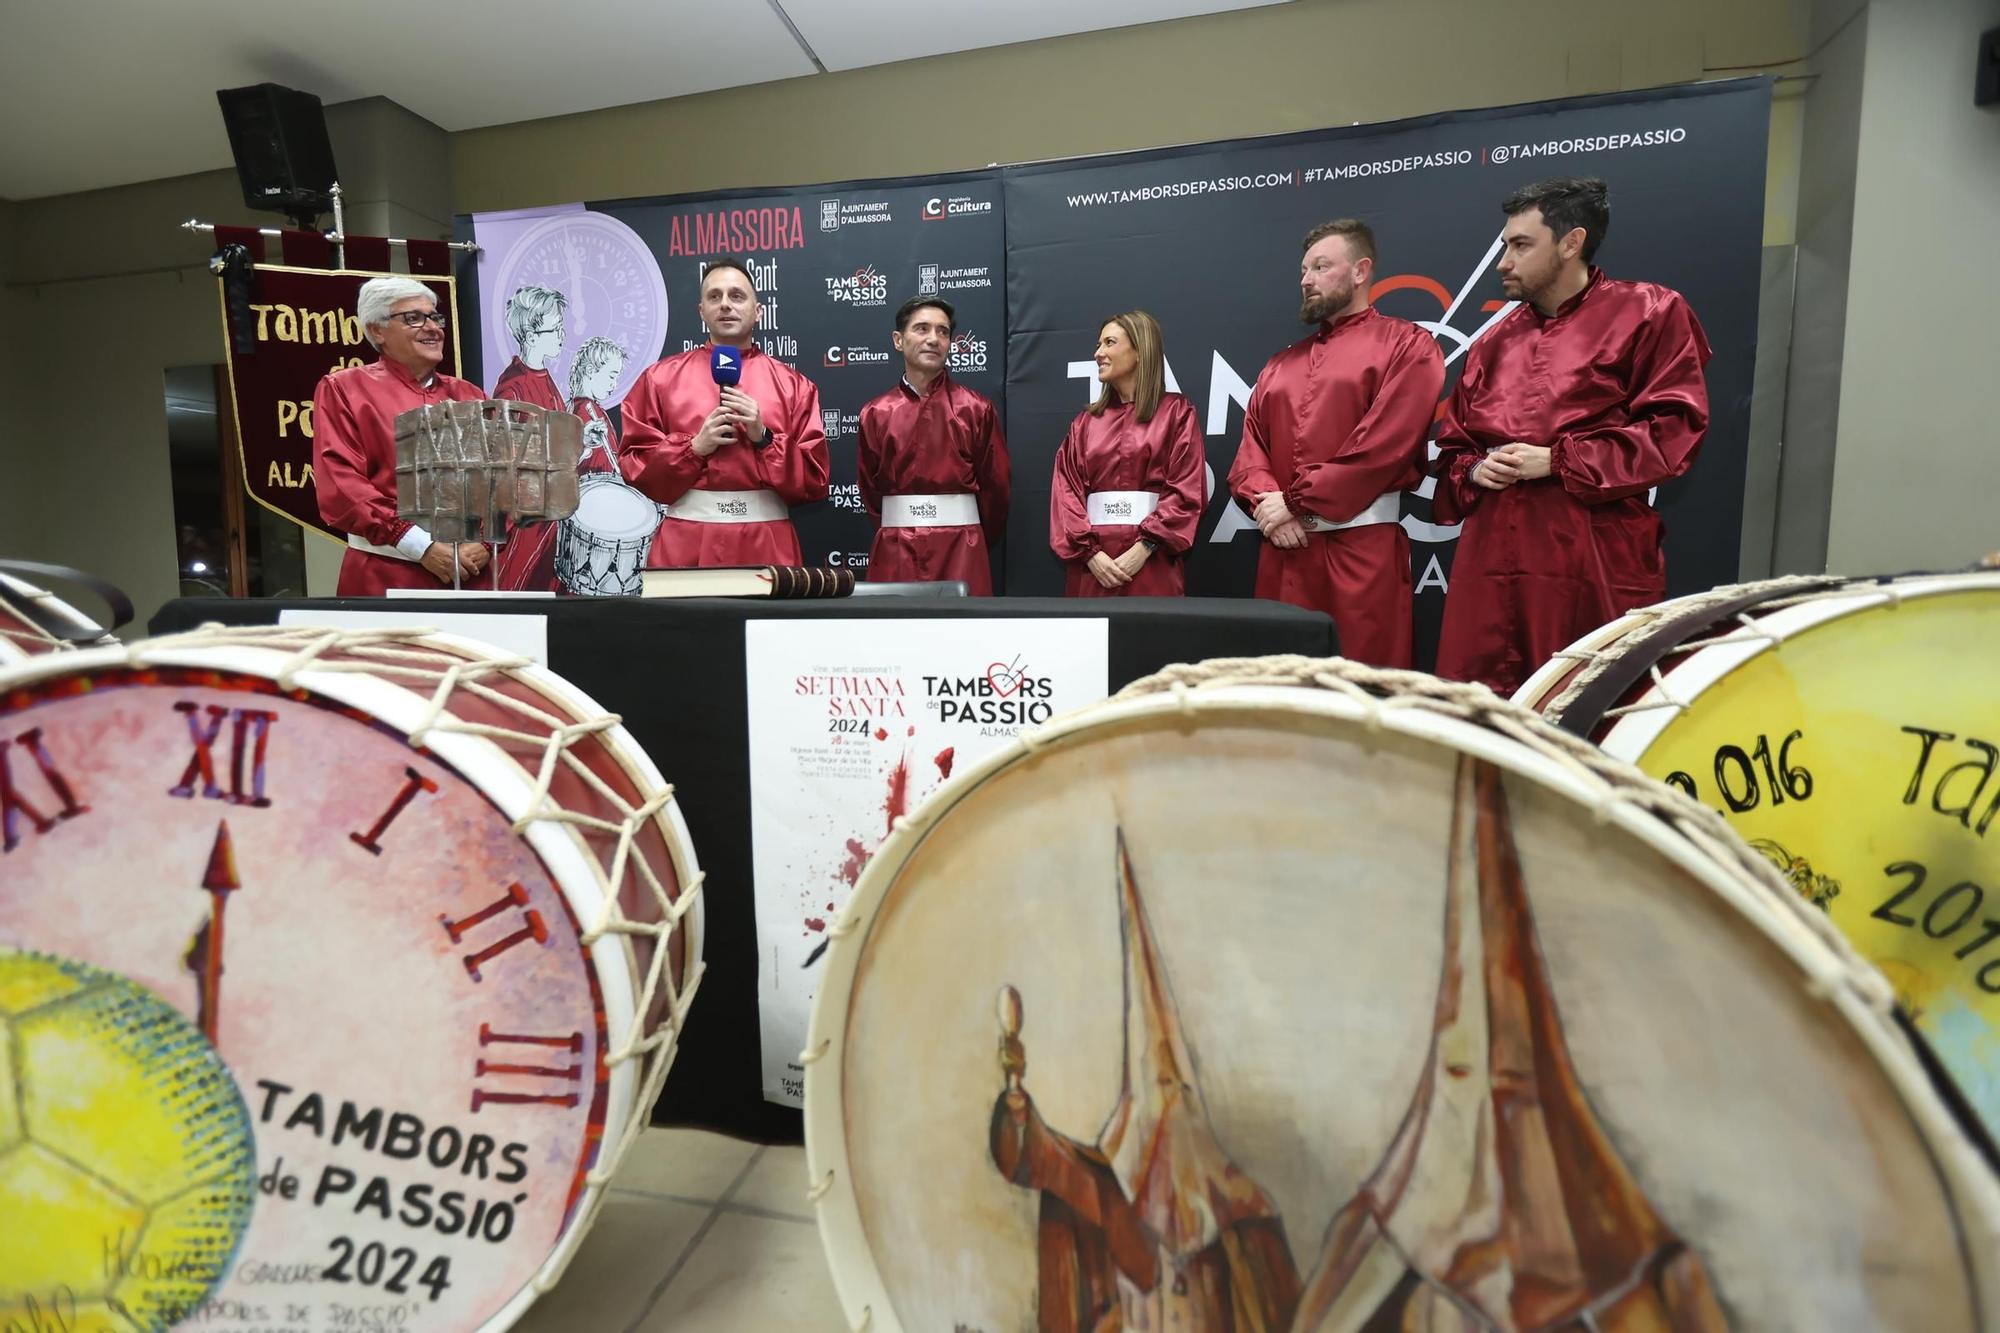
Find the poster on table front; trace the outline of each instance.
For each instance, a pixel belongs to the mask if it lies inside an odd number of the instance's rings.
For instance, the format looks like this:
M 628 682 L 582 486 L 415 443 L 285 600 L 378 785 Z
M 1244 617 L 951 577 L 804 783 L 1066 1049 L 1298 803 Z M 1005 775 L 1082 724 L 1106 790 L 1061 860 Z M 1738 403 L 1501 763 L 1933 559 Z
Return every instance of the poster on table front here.
M 935 622 L 914 619 L 752 620 L 745 625 L 754 892 L 759 954 L 759 1013 L 764 1095 L 773 1102 L 803 1105 L 801 1053 L 831 927 L 896 818 L 913 810 L 940 785 L 1059 713 L 1101 700 L 1108 694 L 1108 622 L 1102 619 L 966 619 L 953 620 L 944 635 Z

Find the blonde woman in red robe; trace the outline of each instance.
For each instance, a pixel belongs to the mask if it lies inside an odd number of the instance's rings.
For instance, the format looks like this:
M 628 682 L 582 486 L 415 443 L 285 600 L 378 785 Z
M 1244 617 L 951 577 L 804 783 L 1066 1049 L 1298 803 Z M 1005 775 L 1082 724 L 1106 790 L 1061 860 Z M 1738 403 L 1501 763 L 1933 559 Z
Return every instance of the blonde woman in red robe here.
M 1144 311 L 1131 311 L 1103 323 L 1095 356 L 1101 395 L 1073 421 L 1057 452 L 1051 498 L 1050 548 L 1066 565 L 1067 596 L 1177 596 L 1185 594 L 1184 558 L 1194 542 L 1207 497 L 1203 438 L 1194 407 L 1178 393 L 1166 392 L 1163 339 L 1158 322 Z

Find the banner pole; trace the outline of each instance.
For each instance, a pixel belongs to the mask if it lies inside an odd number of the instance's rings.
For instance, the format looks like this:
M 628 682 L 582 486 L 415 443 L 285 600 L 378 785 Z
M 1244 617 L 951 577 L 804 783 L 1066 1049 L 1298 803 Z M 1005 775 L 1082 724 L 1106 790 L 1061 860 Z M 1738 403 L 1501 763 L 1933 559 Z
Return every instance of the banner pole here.
M 330 186 L 330 195 L 334 218 L 334 223 L 332 239 L 335 265 L 336 269 L 344 269 L 344 243 L 345 237 L 342 187 L 337 180 Z
M 182 230 L 194 232 L 211 233 L 215 230 L 215 225 L 190 218 L 179 224 Z M 444 243 L 449 249 L 470 253 L 482 252 L 482 247 L 472 242 L 453 241 Z M 283 230 L 276 228 L 258 228 L 257 233 L 262 236 L 276 238 L 284 236 Z M 407 238 L 388 237 L 383 240 L 392 247 L 407 247 L 410 243 Z M 327 239 L 338 246 L 345 237 L 338 231 L 324 233 Z

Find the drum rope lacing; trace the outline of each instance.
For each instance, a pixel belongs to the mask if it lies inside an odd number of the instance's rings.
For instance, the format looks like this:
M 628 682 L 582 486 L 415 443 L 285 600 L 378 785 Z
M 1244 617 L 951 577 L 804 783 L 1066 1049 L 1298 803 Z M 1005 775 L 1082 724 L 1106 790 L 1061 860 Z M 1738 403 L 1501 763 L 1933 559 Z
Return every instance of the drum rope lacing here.
M 604 1200 L 604 1186 L 645 1127 L 678 1048 L 678 1038 L 706 967 L 697 961 L 684 986 L 668 971 L 672 939 L 700 899 L 705 873 L 697 870 L 671 896 L 645 857 L 632 855 L 635 837 L 675 802 L 671 783 L 632 806 L 571 750 L 577 742 L 620 726 L 616 713 L 574 724 L 493 688 L 483 679 L 536 666 L 529 658 L 505 656 L 476 660 L 450 658 L 446 649 L 424 647 L 425 629 L 337 630 L 309 626 L 247 629 L 211 624 L 186 633 L 147 640 L 126 649 L 126 662 L 139 669 L 185 649 L 244 647 L 289 654 L 273 676 L 283 690 L 297 690 L 302 672 L 350 673 L 386 678 L 428 699 L 408 743 L 420 750 L 430 734 L 458 734 L 541 749 L 527 810 L 512 826 L 517 837 L 535 824 L 560 824 L 615 835 L 617 841 L 607 866 L 590 854 L 583 855 L 597 883 L 602 904 L 579 938 L 586 950 L 609 934 L 652 939 L 652 956 L 635 1000 L 633 1030 L 603 1055 L 607 1069 L 638 1060 L 639 1088 L 617 1144 L 607 1144 L 584 1179 L 595 1192 L 564 1234 L 580 1238 Z M 564 810 L 549 795 L 559 769 L 586 784 L 620 816 L 615 820 Z M 449 714 L 451 699 L 460 692 L 538 724 L 534 731 L 464 721 Z M 633 921 L 619 908 L 617 888 L 631 870 L 662 916 L 658 923 Z M 533 1279 L 538 1294 L 553 1288 L 577 1250 L 571 1243 L 552 1270 Z M 645 1027 L 663 988 L 669 1020 L 648 1036 Z M 325 655 L 338 649 L 353 660 L 329 660 Z
M 1842 576 L 1800 575 L 1720 587 L 1632 612 L 1644 622 L 1601 648 L 1567 648 L 1555 654 L 1553 659 L 1581 663 L 1583 667 L 1542 710 L 1551 718 L 1560 718 L 1612 664 L 1645 653 L 1652 642 L 1688 616 L 1761 592 L 1774 594 L 1730 618 L 1731 628 L 1710 631 L 1664 647 L 1647 671 L 1652 691 L 1635 702 L 1604 709 L 1604 720 L 1660 709 L 1683 712 L 1692 701 L 1678 697 L 1666 683 L 1664 662 L 1714 646 L 1757 642 L 1773 647 L 1781 641 L 1760 623 L 1767 614 L 1802 604 L 1840 601 L 1861 609 L 1879 605 L 1897 605 L 1928 584 L 1920 578 L 1898 583 L 1851 581 Z
M 1170 692 L 1183 710 L 1192 715 L 1199 692 L 1233 685 L 1311 687 L 1339 694 L 1364 708 L 1363 723 L 1375 731 L 1393 713 L 1424 713 L 1464 720 L 1512 739 L 1557 764 L 1591 789 L 1590 804 L 1597 823 L 1607 823 L 1619 809 L 1635 811 L 1667 826 L 1708 858 L 1764 890 L 1744 905 L 1769 920 L 1773 913 L 1806 929 L 1827 948 L 1818 962 L 1801 960 L 1809 992 L 1821 999 L 1842 991 L 1883 1016 L 1891 1012 L 1895 994 L 1884 976 L 1862 959 L 1839 929 L 1793 890 L 1777 868 L 1742 840 L 1720 814 L 1607 754 L 1588 741 L 1559 730 L 1533 711 L 1505 700 L 1483 685 L 1446 681 L 1423 673 L 1367 666 L 1339 658 L 1317 659 L 1293 655 L 1261 658 L 1217 659 L 1197 664 L 1172 666 L 1128 685 L 1112 698 L 1122 701 Z

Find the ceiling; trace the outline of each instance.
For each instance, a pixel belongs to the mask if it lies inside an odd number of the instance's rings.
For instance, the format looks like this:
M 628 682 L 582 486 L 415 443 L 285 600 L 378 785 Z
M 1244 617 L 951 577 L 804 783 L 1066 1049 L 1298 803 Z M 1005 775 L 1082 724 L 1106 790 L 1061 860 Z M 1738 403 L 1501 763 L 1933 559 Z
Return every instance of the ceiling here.
M 0 0 L 0 152 L 0 199 L 31 199 L 229 167 L 231 160 L 214 90 L 269 81 L 313 93 L 327 104 L 383 95 L 450 132 L 1025 41 L 1285 2 L 1281 0 L 720 0 L 450 0 L 415 8 L 404 0 L 281 1 L 253 6 L 234 0 Z

